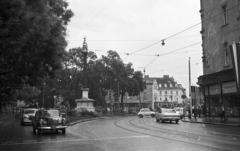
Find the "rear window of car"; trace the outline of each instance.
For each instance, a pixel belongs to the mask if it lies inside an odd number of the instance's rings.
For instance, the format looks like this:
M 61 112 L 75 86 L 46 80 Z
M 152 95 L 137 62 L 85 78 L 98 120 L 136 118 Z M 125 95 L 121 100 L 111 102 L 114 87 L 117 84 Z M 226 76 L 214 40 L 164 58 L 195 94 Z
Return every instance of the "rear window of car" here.
M 163 110 L 163 113 L 176 113 L 176 111 L 171 109 L 167 109 Z
M 143 110 L 140 111 L 142 112 L 147 112 L 151 111 L 147 109 L 143 109 Z
M 33 113 L 35 113 L 35 110 L 24 110 L 24 114 Z

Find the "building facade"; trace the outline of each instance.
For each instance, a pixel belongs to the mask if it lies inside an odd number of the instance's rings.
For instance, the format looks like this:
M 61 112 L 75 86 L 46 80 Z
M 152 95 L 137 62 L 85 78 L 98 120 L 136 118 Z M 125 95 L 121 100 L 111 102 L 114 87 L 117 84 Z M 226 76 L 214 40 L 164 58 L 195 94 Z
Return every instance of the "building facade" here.
M 240 104 L 237 95 L 236 79 L 233 68 L 232 61 L 230 54 L 229 47 L 234 41 L 239 42 L 240 38 L 240 34 L 239 30 L 240 24 L 240 0 L 200 0 L 201 6 L 200 12 L 201 16 L 202 24 L 202 29 L 200 32 L 202 35 L 202 46 L 203 54 L 202 58 L 203 64 L 203 75 L 198 78 L 198 83 L 203 91 L 204 99 L 204 113 L 208 116 L 217 116 L 217 108 L 224 104 L 226 116 L 240 116 L 239 113 Z

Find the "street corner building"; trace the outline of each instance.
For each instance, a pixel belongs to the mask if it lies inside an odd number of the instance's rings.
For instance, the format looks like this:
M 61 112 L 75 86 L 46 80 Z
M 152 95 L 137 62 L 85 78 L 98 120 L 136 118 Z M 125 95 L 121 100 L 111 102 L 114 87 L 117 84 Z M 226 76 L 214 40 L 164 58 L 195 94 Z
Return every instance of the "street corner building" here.
M 240 117 L 239 108 L 240 110 L 239 75 L 239 61 L 240 53 L 237 53 L 240 51 L 239 47 L 240 35 L 240 1 L 238 0 L 230 0 L 232 1 L 224 0 L 215 1 L 211 0 L 200 0 L 201 5 L 200 14 L 202 22 L 202 28 L 200 32 L 202 35 L 202 48 L 203 74 L 198 79 L 198 83 L 203 91 L 204 99 L 204 111 L 206 115 L 210 117 L 218 116 L 218 109 L 222 104 L 224 107 L 226 116 L 233 117 Z

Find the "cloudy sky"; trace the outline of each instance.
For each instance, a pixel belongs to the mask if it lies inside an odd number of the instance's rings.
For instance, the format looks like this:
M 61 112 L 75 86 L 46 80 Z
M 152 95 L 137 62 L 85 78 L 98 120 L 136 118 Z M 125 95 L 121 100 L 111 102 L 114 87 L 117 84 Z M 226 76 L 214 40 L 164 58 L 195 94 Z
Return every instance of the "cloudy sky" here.
M 149 75 L 151 77 L 161 77 L 164 75 L 168 75 L 173 78 L 186 89 L 188 95 L 189 87 L 189 75 L 188 62 L 190 56 L 191 62 L 191 81 L 192 85 L 196 85 L 197 77 L 203 74 L 202 63 L 201 37 L 200 33 L 201 27 L 200 21 L 201 22 L 199 10 L 200 10 L 200 0 L 68 0 L 69 4 L 69 7 L 75 14 L 68 26 L 68 33 L 67 37 L 68 45 L 67 49 L 82 46 L 84 36 L 86 36 L 89 50 L 95 52 L 100 59 L 101 55 L 106 55 L 108 50 L 113 50 L 118 52 L 125 63 L 132 62 L 134 69 L 143 71 L 145 67 L 145 75 Z M 161 40 L 166 38 L 164 47 L 161 44 Z

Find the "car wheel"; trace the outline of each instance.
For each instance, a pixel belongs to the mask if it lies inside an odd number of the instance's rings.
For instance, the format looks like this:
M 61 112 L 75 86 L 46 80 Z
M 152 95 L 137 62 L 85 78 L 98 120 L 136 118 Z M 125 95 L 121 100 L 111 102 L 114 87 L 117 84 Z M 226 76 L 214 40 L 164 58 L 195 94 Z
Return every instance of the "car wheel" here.
M 142 116 L 140 113 L 139 118 L 143 118 L 143 114 Z
M 172 123 L 172 121 L 169 122 Z
M 154 118 L 156 116 L 153 114 L 151 114 L 151 117 Z
M 36 129 L 34 125 L 33 126 L 33 134 L 36 134 Z
M 163 124 L 164 122 L 165 124 L 165 120 L 161 120 Z
M 56 134 L 58 134 L 58 130 L 56 128 L 55 133 Z
M 24 126 L 26 124 L 22 121 L 21 120 L 21 125 Z
M 156 122 L 159 122 L 159 119 L 156 118 Z
M 176 120 L 176 125 L 179 121 L 180 120 Z
M 62 134 L 65 134 L 66 133 L 66 129 L 62 129 Z

